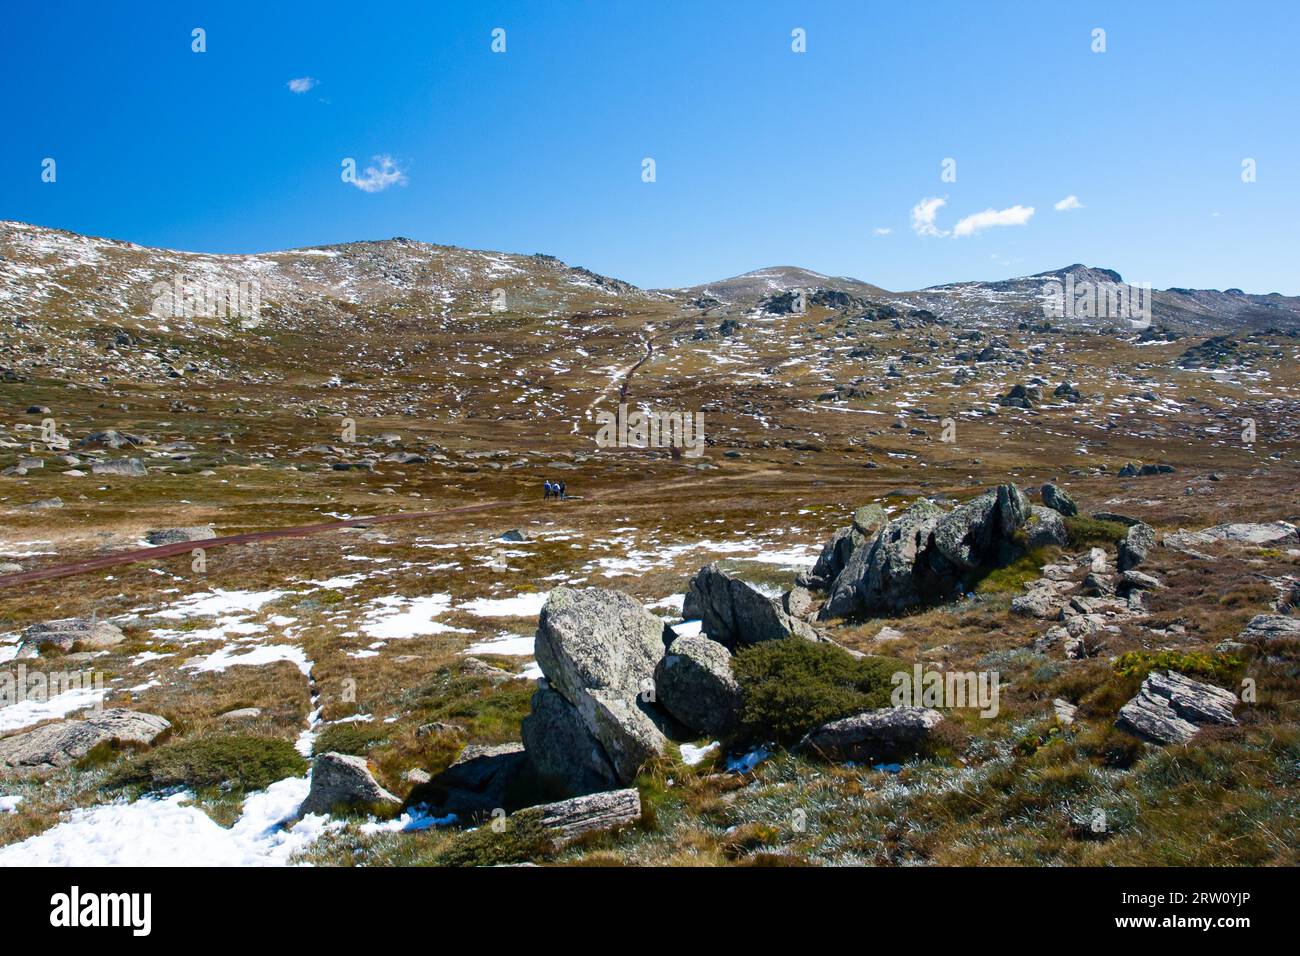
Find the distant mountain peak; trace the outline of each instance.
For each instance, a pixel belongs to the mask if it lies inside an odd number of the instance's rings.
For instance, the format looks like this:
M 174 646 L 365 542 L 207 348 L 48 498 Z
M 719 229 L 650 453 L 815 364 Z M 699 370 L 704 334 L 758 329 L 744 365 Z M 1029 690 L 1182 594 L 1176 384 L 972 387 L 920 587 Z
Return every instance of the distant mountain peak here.
M 1076 283 L 1081 281 L 1100 282 L 1106 282 L 1120 284 L 1124 282 L 1122 276 L 1116 270 L 1087 266 L 1081 263 L 1076 263 L 1065 267 L 1036 274 L 1028 277 L 1032 279 L 1048 279 L 1055 278 L 1063 280 L 1068 276 L 1072 276 Z

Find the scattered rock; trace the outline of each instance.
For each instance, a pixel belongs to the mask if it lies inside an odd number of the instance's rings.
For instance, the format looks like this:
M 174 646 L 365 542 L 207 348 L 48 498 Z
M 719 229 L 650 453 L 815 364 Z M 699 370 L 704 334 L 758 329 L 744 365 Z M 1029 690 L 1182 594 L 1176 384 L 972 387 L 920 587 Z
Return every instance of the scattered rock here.
M 1300 618 L 1287 616 L 1261 614 L 1253 617 L 1239 637 L 1239 641 L 1292 640 L 1300 640 Z
M 1139 565 L 1147 558 L 1150 550 L 1155 545 L 1155 532 L 1149 525 L 1139 522 L 1129 528 L 1125 536 L 1120 542 L 1118 548 L 1118 567 L 1121 572 L 1126 571 Z
M 1276 521 L 1269 523 L 1228 523 L 1193 532 L 1181 531 L 1164 535 L 1162 542 L 1166 547 L 1194 554 L 1194 549 L 1222 542 L 1245 545 L 1264 546 L 1283 544 L 1300 547 L 1300 531 L 1289 522 Z
M 531 540 L 527 534 L 523 531 L 518 529 L 513 529 L 506 532 L 500 536 L 500 540 L 504 542 L 526 542 Z
M 262 712 L 260 708 L 254 707 L 247 707 L 231 710 L 220 714 L 218 719 L 225 721 L 240 721 L 256 719 L 261 716 Z
M 29 511 L 49 510 L 62 508 L 64 504 L 63 500 L 58 497 L 50 497 L 52 498 L 41 499 L 21 506 L 22 510 Z
M 511 672 L 489 664 L 479 658 L 470 656 L 463 659 L 463 670 L 472 675 L 485 678 L 495 684 L 510 680 L 516 679 L 517 675 Z
M 402 801 L 380 786 L 371 773 L 364 757 L 330 752 L 319 755 L 313 760 L 309 793 L 300 810 L 301 814 L 330 814 L 340 807 L 355 807 L 380 810 L 396 809 Z
M 1085 595 L 1099 597 L 1112 596 L 1116 590 L 1115 582 L 1112 576 L 1099 572 L 1089 572 L 1082 583 L 1082 590 Z
M 1041 401 L 1041 390 L 1035 386 L 1026 386 L 1022 384 L 1016 384 L 1003 396 L 998 399 L 998 404 L 1004 406 L 1031 409 L 1037 406 Z
M 1077 706 L 1061 698 L 1053 699 L 1053 707 L 1054 713 L 1059 723 L 1067 726 L 1073 724 L 1077 710 Z
M 100 744 L 149 746 L 172 728 L 170 722 L 160 716 L 123 709 L 111 709 L 84 719 L 56 721 L 0 740 L 0 766 L 37 770 L 47 770 L 72 765 Z
M 1010 607 L 1011 613 L 1020 616 L 1047 619 L 1056 618 L 1060 613 L 1063 602 L 1057 592 L 1049 587 L 1042 586 L 1032 588 L 1024 594 L 1013 598 Z
M 192 541 L 208 540 L 217 536 L 213 527 L 209 525 L 155 530 L 147 531 L 145 538 L 148 543 L 155 546 L 160 546 Z
M 914 754 L 944 717 L 939 711 L 920 707 L 890 707 L 865 712 L 830 722 L 808 733 L 797 745 L 798 750 L 818 755 L 831 760 L 875 761 L 896 759 Z
M 1238 723 L 1232 713 L 1238 699 L 1231 692 L 1216 686 L 1195 681 L 1175 671 L 1160 672 L 1152 671 L 1145 680 L 1139 693 L 1121 708 L 1115 726 L 1158 744 L 1182 743 L 1194 736 L 1203 724 L 1231 725 Z
M 93 433 L 78 443 L 81 446 L 100 445 L 115 449 L 142 445 L 149 441 L 143 437 L 127 433 L 119 432 L 113 429 Z
M 531 816 L 535 814 L 544 828 L 555 832 L 557 844 L 562 846 L 590 832 L 600 831 L 632 825 L 640 820 L 642 811 L 640 794 L 637 789 L 632 788 L 584 796 L 531 808 L 526 812 Z
M 1042 486 L 1041 493 L 1044 506 L 1053 510 L 1066 517 L 1071 517 L 1078 514 L 1078 507 L 1072 497 L 1063 489 L 1053 484 L 1049 483 Z
M 460 821 L 480 820 L 499 809 L 509 812 L 519 808 L 519 803 L 512 793 L 513 785 L 528 766 L 524 745 L 519 742 L 492 746 L 469 744 L 448 768 L 436 776 L 419 782 L 406 799 L 404 807 L 423 806 L 431 815 L 443 817 L 454 813 Z
M 37 650 L 49 646 L 64 652 L 72 650 L 74 646 L 93 649 L 115 646 L 124 640 L 125 636 L 119 628 L 106 621 L 77 618 L 32 624 L 23 632 L 21 646 Z
M 131 477 L 147 475 L 148 470 L 139 458 L 131 458 L 127 459 L 116 459 L 104 462 L 94 462 L 91 467 L 92 473 L 98 475 L 113 475 Z
M 1164 582 L 1154 576 L 1134 570 L 1126 570 L 1121 576 L 1122 587 L 1126 590 L 1136 589 L 1141 590 L 1160 590 L 1165 588 Z

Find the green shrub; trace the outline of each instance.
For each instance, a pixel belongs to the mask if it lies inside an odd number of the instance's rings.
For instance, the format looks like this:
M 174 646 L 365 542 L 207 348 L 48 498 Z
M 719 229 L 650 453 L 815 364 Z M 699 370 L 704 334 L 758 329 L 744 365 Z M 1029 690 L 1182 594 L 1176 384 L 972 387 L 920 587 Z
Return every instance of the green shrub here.
M 797 741 L 804 733 L 826 722 L 866 710 L 890 705 L 891 675 L 910 666 L 902 661 L 885 658 L 857 658 L 831 643 L 815 643 L 795 637 L 758 644 L 740 651 L 733 659 L 733 671 L 743 693 L 739 735 L 743 741 L 788 744 Z
M 1115 545 L 1127 534 L 1128 528 L 1124 523 L 1101 520 L 1077 515 L 1063 519 L 1067 533 L 1069 545 L 1074 548 L 1095 545 Z
M 1174 650 L 1155 651 L 1132 651 L 1120 655 L 1113 663 L 1114 672 L 1123 677 L 1131 677 L 1143 680 L 1153 670 L 1173 670 L 1188 676 L 1198 676 L 1226 685 L 1234 685 L 1244 666 L 1242 660 L 1226 654 L 1201 652 L 1182 652 Z
M 435 863 L 444 866 L 494 866 L 535 860 L 553 851 L 554 845 L 550 834 L 540 823 L 540 818 L 536 813 L 525 810 L 508 817 L 499 831 L 489 824 L 456 835 L 436 856 Z
M 989 570 L 973 583 L 973 592 L 980 594 L 1020 594 L 1028 583 L 1041 577 L 1042 567 L 1053 559 L 1057 549 L 1044 547 L 1028 552 L 1006 566 Z
M 272 783 L 288 777 L 300 776 L 307 771 L 307 763 L 290 742 L 279 738 L 233 735 L 204 737 L 164 745 L 130 762 L 109 777 L 106 787 L 138 787 L 146 791 L 163 790 L 180 787 L 197 791 L 213 790 L 250 792 L 264 789 Z

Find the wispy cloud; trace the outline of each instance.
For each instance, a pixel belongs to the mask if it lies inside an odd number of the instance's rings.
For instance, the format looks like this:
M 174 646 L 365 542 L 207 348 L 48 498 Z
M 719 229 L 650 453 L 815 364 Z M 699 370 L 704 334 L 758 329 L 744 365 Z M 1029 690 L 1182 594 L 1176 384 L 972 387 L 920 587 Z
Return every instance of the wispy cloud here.
M 1071 194 L 1064 198 L 1054 204 L 1055 211 L 1067 211 L 1084 208 L 1083 204 L 1079 200 L 1077 196 Z
M 892 228 L 884 227 L 878 227 L 873 230 L 875 236 L 886 236 L 892 233 Z
M 393 185 L 406 185 L 408 180 L 405 174 L 397 165 L 391 156 L 387 154 L 372 157 L 377 165 L 367 167 L 364 174 L 356 178 L 352 183 L 358 188 L 369 193 L 382 191 Z
M 935 219 L 940 208 L 946 205 L 946 199 L 937 197 L 928 197 L 923 199 L 914 206 L 911 212 L 911 227 L 918 235 L 927 236 L 945 236 L 946 232 L 938 229 L 935 224 Z
M 953 237 L 966 237 L 988 228 L 999 226 L 1025 225 L 1035 212 L 1034 207 L 1016 205 L 1003 210 L 988 209 L 968 216 L 958 221 L 953 230 Z
M 287 84 L 289 89 L 296 94 L 302 94 L 307 92 L 317 85 L 317 80 L 309 76 L 291 79 Z

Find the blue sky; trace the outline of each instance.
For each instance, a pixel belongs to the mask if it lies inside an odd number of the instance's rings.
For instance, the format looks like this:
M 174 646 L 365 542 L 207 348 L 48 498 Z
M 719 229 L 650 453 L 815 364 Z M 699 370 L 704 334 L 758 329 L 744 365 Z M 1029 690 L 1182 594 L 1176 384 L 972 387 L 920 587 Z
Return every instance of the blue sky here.
M 6 101 L 0 132 L 0 217 L 154 245 L 212 252 L 246 252 L 395 236 L 514 252 L 544 252 L 644 286 L 688 285 L 778 263 L 855 276 L 894 289 L 1032 273 L 1078 261 L 1118 269 L 1132 282 L 1300 294 L 1300 60 L 1295 51 L 1300 5 L 1293 2 L 990 3 L 564 2 L 208 3 L 59 3 L 10 5 L 0 28 L 0 74 Z M 401 181 L 367 191 L 339 178 L 345 157 L 382 171 Z M 57 182 L 40 181 L 45 157 L 57 160 Z M 506 30 L 506 53 L 491 52 L 492 29 Z M 194 27 L 206 30 L 206 53 L 191 52 Z M 806 30 L 806 53 L 791 51 L 793 29 Z M 1094 27 L 1105 29 L 1106 52 L 1092 52 Z M 645 157 L 655 159 L 655 183 L 641 181 Z M 1242 160 L 1256 163 L 1256 182 L 1242 182 Z M 940 179 L 947 158 L 956 160 L 956 182 Z M 1082 208 L 1053 208 L 1071 195 Z

